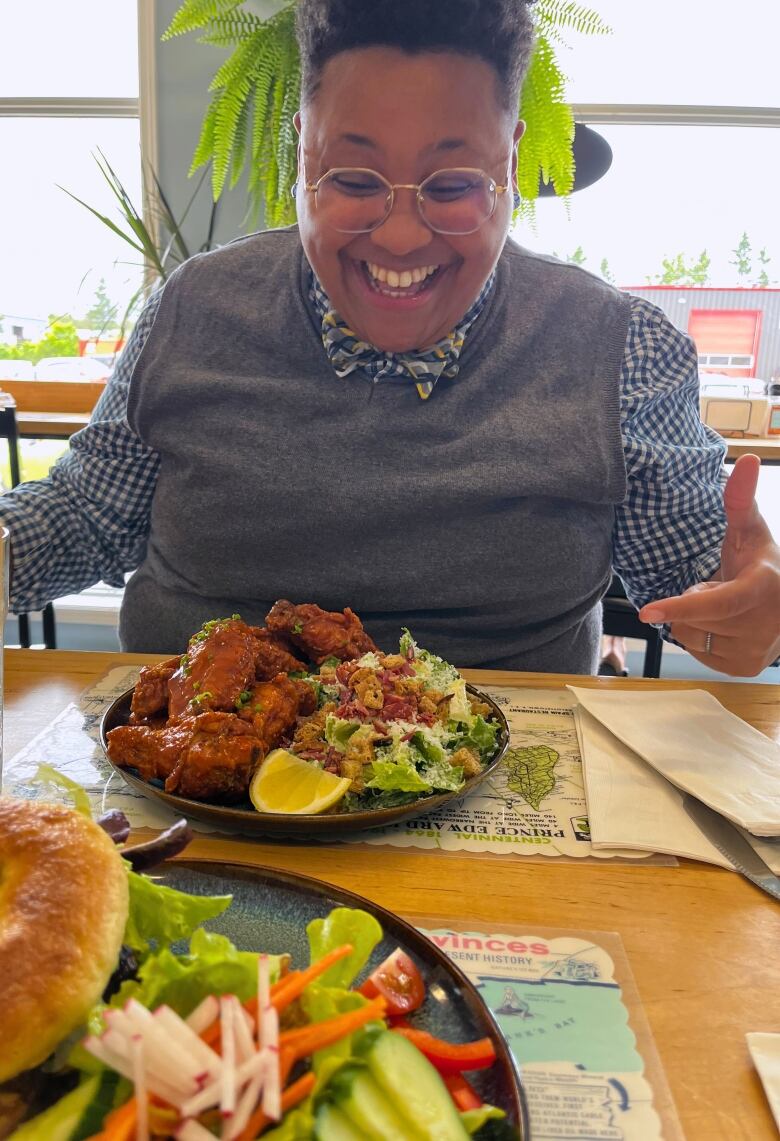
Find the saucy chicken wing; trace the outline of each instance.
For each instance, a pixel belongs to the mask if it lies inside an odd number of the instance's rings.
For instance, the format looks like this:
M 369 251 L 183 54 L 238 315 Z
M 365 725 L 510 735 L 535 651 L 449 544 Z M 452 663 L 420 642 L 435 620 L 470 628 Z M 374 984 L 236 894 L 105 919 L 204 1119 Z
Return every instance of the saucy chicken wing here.
M 131 705 L 131 711 L 137 722 L 163 712 L 167 715 L 169 692 L 169 681 L 180 665 L 180 657 L 174 657 L 165 661 L 141 668 L 139 679 L 134 690 Z
M 293 727 L 299 714 L 303 687 L 313 695 L 313 689 L 307 683 L 288 678 L 286 674 L 280 673 L 270 681 L 262 681 L 251 687 L 249 699 L 240 711 L 239 716 L 244 722 L 252 726 L 253 730 L 263 745 L 263 757 L 277 744 L 282 735 Z
M 187 651 L 169 682 L 169 715 L 172 720 L 212 710 L 235 711 L 241 694 L 247 691 L 255 677 L 255 649 L 257 641 L 249 627 L 240 620 L 227 619 L 208 623 L 190 641 Z
M 137 725 L 119 726 L 108 733 L 108 755 L 112 762 L 120 767 L 136 769 L 143 780 L 162 779 L 166 790 L 191 799 L 228 803 L 245 798 L 254 767 L 264 754 L 264 746 L 250 725 L 234 713 L 206 712 L 160 729 Z
M 306 670 L 306 664 L 294 656 L 289 642 L 265 629 L 252 627 L 252 632 L 255 638 L 255 676 L 258 681 L 269 680 L 275 677 L 280 673 L 287 673 Z
M 268 631 L 288 638 L 319 665 L 329 657 L 335 657 L 343 661 L 358 658 L 368 651 L 377 651 L 377 646 L 363 628 L 359 618 L 351 609 L 347 608 L 342 612 L 331 612 L 323 610 L 315 604 L 294 605 L 286 600 L 278 600 L 265 619 Z

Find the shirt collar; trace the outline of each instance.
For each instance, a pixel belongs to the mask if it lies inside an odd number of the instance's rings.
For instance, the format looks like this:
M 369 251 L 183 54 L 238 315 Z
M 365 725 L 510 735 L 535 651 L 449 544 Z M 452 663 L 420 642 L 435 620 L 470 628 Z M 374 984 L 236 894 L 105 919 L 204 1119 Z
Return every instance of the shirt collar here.
M 449 334 L 428 348 L 401 353 L 386 352 L 360 339 L 333 307 L 314 271 L 310 267 L 309 298 L 321 322 L 322 341 L 330 362 L 338 376 L 345 377 L 353 372 L 366 376 L 375 383 L 406 383 L 413 382 L 421 399 L 428 400 L 440 376 L 454 378 L 459 370 L 459 360 L 466 335 L 481 313 L 494 285 L 495 273 L 491 274 L 477 298 L 462 319 Z

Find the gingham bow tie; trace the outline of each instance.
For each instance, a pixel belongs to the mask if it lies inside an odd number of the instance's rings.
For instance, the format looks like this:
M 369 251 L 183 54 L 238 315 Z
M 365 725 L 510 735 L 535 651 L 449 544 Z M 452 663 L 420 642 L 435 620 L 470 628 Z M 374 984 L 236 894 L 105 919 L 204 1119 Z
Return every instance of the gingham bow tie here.
M 407 383 L 413 381 L 421 399 L 425 400 L 430 396 L 438 379 L 442 376 L 454 378 L 459 370 L 459 358 L 467 332 L 482 310 L 493 283 L 492 274 L 476 301 L 453 331 L 429 348 L 406 353 L 386 353 L 360 339 L 331 305 L 323 289 L 312 272 L 311 278 L 310 297 L 322 321 L 322 341 L 331 364 L 338 377 L 344 377 L 359 369 L 377 383 Z

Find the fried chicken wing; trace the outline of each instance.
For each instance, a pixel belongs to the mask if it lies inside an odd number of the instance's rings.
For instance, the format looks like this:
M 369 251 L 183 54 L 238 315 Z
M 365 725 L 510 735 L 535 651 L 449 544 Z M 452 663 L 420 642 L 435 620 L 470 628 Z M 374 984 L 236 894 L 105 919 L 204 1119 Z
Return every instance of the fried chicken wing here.
M 264 747 L 251 726 L 234 714 L 218 712 L 208 712 L 195 717 L 189 744 L 181 753 L 177 763 L 165 783 L 165 790 L 191 799 L 221 803 L 233 803 L 246 797 L 252 772 L 264 755 Z
M 363 628 L 359 618 L 351 609 L 347 608 L 342 612 L 325 611 L 315 604 L 294 605 L 287 600 L 279 600 L 273 606 L 266 619 L 268 631 L 288 638 L 319 664 L 329 657 L 336 657 L 343 661 L 359 657 L 370 651 L 377 651 L 376 645 Z
M 166 780 L 176 766 L 182 751 L 188 744 L 191 738 L 194 718 L 190 718 L 161 729 L 155 729 L 145 725 L 130 725 L 120 726 L 110 731 L 107 736 L 107 752 L 110 760 L 119 767 L 136 769 L 142 779 L 148 781 L 153 779 Z
M 141 668 L 139 679 L 134 690 L 131 703 L 131 711 L 136 721 L 152 717 L 164 711 L 167 717 L 168 701 L 168 683 L 180 664 L 180 657 L 173 657 L 165 661 Z
M 270 680 L 279 674 L 306 670 L 306 664 L 294 656 L 291 644 L 285 639 L 263 628 L 251 627 L 255 640 L 255 676 L 257 681 Z
M 250 690 L 250 698 L 240 711 L 239 716 L 244 722 L 252 726 L 253 730 L 263 745 L 263 757 L 278 744 L 282 735 L 294 726 L 300 708 L 301 698 L 298 687 L 306 684 L 289 678 L 281 672 L 274 679 L 257 683 Z
M 251 725 L 233 713 L 206 712 L 160 729 L 135 725 L 118 727 L 108 733 L 108 756 L 119 767 L 136 769 L 143 780 L 162 779 L 166 790 L 191 799 L 228 803 L 243 799 L 246 795 L 253 769 L 264 754 L 264 746 Z
M 255 649 L 257 642 L 249 626 L 239 620 L 227 619 L 208 623 L 190 641 L 187 651 L 169 682 L 169 715 L 171 720 L 212 710 L 235 711 L 240 695 L 249 689 L 255 678 Z

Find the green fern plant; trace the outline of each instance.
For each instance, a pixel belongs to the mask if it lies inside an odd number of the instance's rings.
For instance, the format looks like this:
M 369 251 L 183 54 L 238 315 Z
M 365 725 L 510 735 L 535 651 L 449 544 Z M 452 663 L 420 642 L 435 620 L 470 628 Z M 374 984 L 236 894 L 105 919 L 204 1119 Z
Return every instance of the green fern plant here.
M 245 6 L 245 0 L 183 0 L 162 39 L 200 31 L 198 42 L 232 50 L 210 83 L 211 97 L 189 173 L 211 163 L 213 200 L 217 201 L 226 186 L 234 187 L 248 165 L 249 213 L 255 220 L 264 209 L 266 223 L 273 227 L 294 221 L 295 211 L 290 191 L 296 176 L 296 138 L 292 121 L 300 96 L 300 64 L 294 30 L 296 0 L 286 0 L 276 14 L 264 19 Z M 521 213 L 532 213 L 540 181 L 553 184 L 558 195 L 569 194 L 574 180 L 573 138 L 574 120 L 565 96 L 565 77 L 556 58 L 555 45 L 565 44 L 565 33 L 602 34 L 610 32 L 596 12 L 572 0 L 540 0 L 534 9 L 537 35 L 535 48 L 521 94 L 520 113 L 527 126 L 519 148 L 519 187 L 522 200 Z

